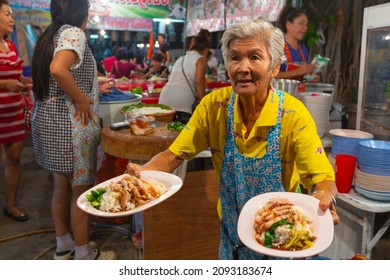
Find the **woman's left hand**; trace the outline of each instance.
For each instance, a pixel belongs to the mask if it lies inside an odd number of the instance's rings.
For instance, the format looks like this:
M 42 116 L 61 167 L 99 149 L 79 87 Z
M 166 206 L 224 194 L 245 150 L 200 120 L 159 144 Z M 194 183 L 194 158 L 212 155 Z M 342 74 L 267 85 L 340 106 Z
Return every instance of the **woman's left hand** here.
M 331 192 L 320 190 L 322 191 L 314 191 L 312 195 L 314 197 L 320 200 L 319 205 L 319 206 L 322 211 L 327 211 L 325 210 L 329 209 L 333 220 L 333 222 L 335 225 L 339 224 L 340 220 L 339 215 L 338 217 L 336 206 L 335 206 Z

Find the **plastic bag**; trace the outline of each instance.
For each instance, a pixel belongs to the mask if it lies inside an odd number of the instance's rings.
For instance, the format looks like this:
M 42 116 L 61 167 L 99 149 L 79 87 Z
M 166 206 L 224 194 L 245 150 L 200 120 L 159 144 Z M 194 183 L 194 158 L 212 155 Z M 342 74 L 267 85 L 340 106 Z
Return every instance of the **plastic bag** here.
M 309 74 L 306 74 L 304 77 L 305 80 L 311 82 L 309 81 L 313 81 L 318 74 L 327 66 L 330 60 L 330 59 L 326 57 L 322 57 L 321 55 L 317 54 L 315 54 L 313 59 L 311 63 L 311 64 L 315 66 L 313 73 Z

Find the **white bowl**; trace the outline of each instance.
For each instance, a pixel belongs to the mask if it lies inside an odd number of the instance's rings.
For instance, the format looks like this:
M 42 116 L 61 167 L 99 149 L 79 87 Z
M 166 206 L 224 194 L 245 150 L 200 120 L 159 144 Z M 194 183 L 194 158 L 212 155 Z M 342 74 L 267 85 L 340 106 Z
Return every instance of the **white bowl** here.
M 374 139 L 374 135 L 370 133 L 358 130 L 346 129 L 332 129 L 328 131 L 331 135 L 336 136 L 350 138 L 370 139 Z

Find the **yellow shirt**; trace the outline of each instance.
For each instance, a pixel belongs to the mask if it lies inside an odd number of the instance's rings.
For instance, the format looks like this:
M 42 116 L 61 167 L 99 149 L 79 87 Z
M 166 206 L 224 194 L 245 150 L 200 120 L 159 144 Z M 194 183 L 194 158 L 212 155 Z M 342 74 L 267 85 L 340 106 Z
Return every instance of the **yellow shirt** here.
M 325 180 L 334 180 L 334 171 L 328 160 L 317 132 L 315 122 L 306 108 L 299 100 L 284 92 L 283 114 L 281 124 L 281 137 L 280 150 L 282 165 L 282 182 L 286 191 L 295 192 L 299 186 L 300 180 L 305 188 L 310 189 L 316 184 Z M 172 152 L 181 158 L 191 160 L 200 152 L 210 147 L 213 163 L 219 178 L 222 166 L 226 134 L 227 108 L 232 92 L 232 87 L 227 87 L 215 91 L 204 97 L 187 125 L 169 148 Z M 269 127 L 276 124 L 278 109 L 278 95 L 271 91 L 260 115 L 248 137 L 245 139 L 246 128 L 243 122 L 238 104 L 239 96 L 238 94 L 234 106 L 234 120 L 235 142 L 238 149 L 244 156 L 260 158 L 265 154 Z

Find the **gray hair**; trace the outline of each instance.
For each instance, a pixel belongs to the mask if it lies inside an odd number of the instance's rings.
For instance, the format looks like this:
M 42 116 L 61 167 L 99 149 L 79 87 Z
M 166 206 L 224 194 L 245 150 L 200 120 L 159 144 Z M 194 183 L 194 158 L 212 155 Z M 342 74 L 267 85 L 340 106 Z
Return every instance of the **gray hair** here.
M 278 65 L 282 63 L 286 60 L 284 50 L 284 44 L 285 44 L 283 32 L 278 28 L 274 26 L 270 23 L 266 21 L 257 19 L 252 19 L 240 23 L 230 27 L 225 31 L 220 41 L 222 54 L 225 62 L 226 67 L 228 64 L 228 56 L 230 43 L 235 39 L 256 39 L 265 46 L 269 53 L 271 58 L 271 69 L 273 69 Z

